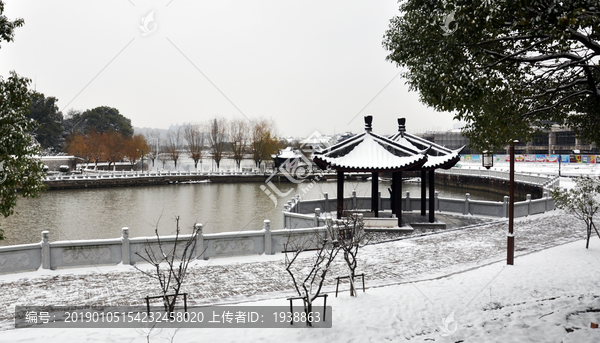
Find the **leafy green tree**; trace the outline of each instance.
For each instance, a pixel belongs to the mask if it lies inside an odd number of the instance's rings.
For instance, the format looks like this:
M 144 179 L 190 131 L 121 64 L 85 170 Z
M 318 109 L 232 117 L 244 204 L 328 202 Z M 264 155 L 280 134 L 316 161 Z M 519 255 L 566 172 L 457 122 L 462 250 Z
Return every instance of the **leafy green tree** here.
M 63 132 L 62 134 L 64 139 L 68 140 L 68 137 L 75 134 L 79 134 L 83 135 L 86 133 L 85 129 L 86 119 L 81 117 L 82 112 L 74 109 L 69 109 L 63 118 Z
M 43 149 L 51 149 L 57 152 L 62 151 L 64 140 L 62 136 L 63 130 L 63 115 L 56 104 L 58 100 L 54 97 L 46 97 L 41 93 L 34 91 L 31 94 L 31 104 L 27 116 L 35 121 L 36 124 L 32 133 Z
M 80 126 L 84 132 L 92 130 L 101 133 L 112 131 L 121 133 L 124 137 L 128 138 L 132 137 L 134 132 L 131 120 L 125 117 L 115 108 L 104 106 L 84 111 L 84 112 L 79 115 L 75 114 L 73 118 L 72 117 L 73 122 L 81 122 Z
M 33 127 L 34 121 L 26 116 L 30 103 L 29 93 L 27 87 L 30 80 L 18 76 L 15 72 L 11 72 L 7 80 L 0 76 L 0 163 L 1 167 L 0 180 L 0 213 L 5 217 L 14 213 L 14 208 L 19 194 L 25 197 L 37 197 L 44 188 L 43 180 L 44 178 L 43 165 L 40 160 L 41 148 L 29 133 Z
M 30 134 L 34 121 L 26 116 L 30 105 L 31 94 L 28 90 L 29 80 L 19 76 L 12 70 L 8 78 L 0 77 L 0 213 L 5 217 L 14 213 L 14 208 L 19 194 L 25 197 L 37 197 L 44 188 L 43 180 L 44 178 L 43 165 L 38 157 L 42 153 L 39 145 Z M 0 42 L 4 41 L 9 42 L 13 40 L 14 34 L 14 29 L 23 25 L 23 18 L 12 21 L 2 14 L 4 10 L 4 3 L 0 0 Z M 4 238 L 3 231 L 0 229 L 0 239 Z
M 597 0 L 525 0 L 517 1 L 461 0 L 439 1 L 408 0 L 401 3 L 399 16 L 392 19 L 384 38 L 384 46 L 390 53 L 387 58 L 405 69 L 404 75 L 411 89 L 419 92 L 421 101 L 439 111 L 454 111 L 456 119 L 468 122 L 465 132 L 474 147 L 489 150 L 501 147 L 516 138 L 530 140 L 536 129 L 546 127 L 553 122 L 570 125 L 581 137 L 600 144 L 600 68 L 598 63 L 600 56 L 600 7 Z
M 583 221 L 586 225 L 587 236 L 586 245 L 586 250 L 589 246 L 589 242 L 593 227 L 600 239 L 600 234 L 595 225 L 593 219 L 600 209 L 600 203 L 597 198 L 600 194 L 600 180 L 596 178 L 592 178 L 585 176 L 576 178 L 576 186 L 568 190 L 557 188 L 552 192 L 552 196 L 555 200 L 556 206 L 572 214 L 578 219 Z

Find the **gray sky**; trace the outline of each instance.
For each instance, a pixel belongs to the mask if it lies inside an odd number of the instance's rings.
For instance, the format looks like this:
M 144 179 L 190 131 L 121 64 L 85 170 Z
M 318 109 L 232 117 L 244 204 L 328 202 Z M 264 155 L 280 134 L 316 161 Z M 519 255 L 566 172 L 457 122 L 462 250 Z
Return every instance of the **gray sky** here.
M 399 12 L 395 0 L 355 0 L 287 1 L 213 0 L 209 1 L 169 0 L 155 1 L 129 0 L 6 0 L 5 15 L 12 19 L 24 17 L 25 25 L 16 31 L 15 42 L 3 44 L 0 50 L 0 74 L 6 76 L 10 69 L 35 81 L 38 92 L 59 98 L 58 105 L 64 113 L 71 108 L 83 110 L 99 106 L 115 107 L 137 127 L 167 128 L 171 124 L 200 121 L 216 116 L 257 118 L 261 116 L 274 119 L 282 136 L 306 136 L 315 131 L 325 134 L 363 130 L 363 115 L 374 114 L 373 131 L 384 134 L 396 132 L 396 117 L 406 116 L 408 132 L 452 129 L 452 114 L 435 112 L 419 102 L 417 93 L 409 92 L 395 65 L 385 61 L 386 52 L 381 43 L 390 19 Z M 140 26 L 152 11 L 154 20 L 146 23 L 146 36 Z

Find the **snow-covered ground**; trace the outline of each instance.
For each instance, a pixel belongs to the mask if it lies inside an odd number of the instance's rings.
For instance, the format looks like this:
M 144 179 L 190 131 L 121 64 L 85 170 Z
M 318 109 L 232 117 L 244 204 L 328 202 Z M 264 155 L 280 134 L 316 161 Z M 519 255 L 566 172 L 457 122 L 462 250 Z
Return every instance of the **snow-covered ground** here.
M 600 163 L 560 163 L 552 163 L 530 162 L 515 162 L 515 172 L 536 173 L 550 175 L 558 175 L 560 170 L 561 177 L 562 176 L 574 177 L 583 175 L 600 177 Z M 481 166 L 481 162 L 477 162 L 469 161 L 465 162 L 461 161 L 458 165 L 459 168 L 476 169 L 486 169 Z M 500 171 L 509 171 L 509 162 L 494 162 L 494 166 L 490 169 Z
M 583 225 L 561 211 L 515 220 L 516 257 L 514 266 L 506 266 L 506 221 L 501 221 L 465 229 L 367 246 L 360 252 L 359 271 L 366 273 L 367 291 L 354 298 L 348 296 L 347 283 L 340 297 L 330 294 L 327 304 L 333 307 L 333 327 L 329 329 L 158 329 L 151 332 L 150 342 L 301 342 L 388 342 L 600 342 L 600 329 L 591 329 L 589 324 L 600 322 L 600 267 L 600 241 L 593 237 L 589 250 L 585 249 Z M 145 332 L 138 329 L 12 329 L 12 315 L 15 305 L 119 305 L 142 304 L 144 296 L 158 293 L 154 280 L 148 280 L 130 266 L 105 266 L 4 275 L 0 276 L 1 295 L 0 342 L 147 342 Z M 185 288 L 192 304 L 240 304 L 252 306 L 287 306 L 285 297 L 293 294 L 291 283 L 284 269 L 282 253 L 271 256 L 250 256 L 194 261 Z M 333 276 L 344 275 L 346 270 L 341 257 L 333 268 L 325 291 L 334 292 Z M 302 262 L 307 263 L 312 253 L 307 252 Z

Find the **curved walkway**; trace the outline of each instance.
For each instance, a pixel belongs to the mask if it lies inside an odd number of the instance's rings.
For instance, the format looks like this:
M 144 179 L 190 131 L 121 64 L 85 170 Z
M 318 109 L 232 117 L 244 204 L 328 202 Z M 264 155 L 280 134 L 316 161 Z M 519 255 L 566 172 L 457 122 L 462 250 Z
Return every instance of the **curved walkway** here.
M 367 246 L 359 252 L 358 270 L 366 273 L 366 286 L 370 287 L 409 282 L 438 277 L 466 270 L 506 258 L 506 239 L 507 223 L 498 221 L 473 227 Z M 158 294 L 157 282 L 128 266 L 75 269 L 36 273 L 24 273 L 23 278 L 16 280 L 15 276 L 0 276 L 0 286 L 3 291 L 0 296 L 0 328 L 9 329 L 13 327 L 14 305 L 141 305 L 145 296 Z M 271 256 L 256 256 L 196 261 L 190 266 L 183 292 L 188 292 L 189 304 L 227 303 L 288 296 L 295 293 L 284 265 L 284 253 Z M 581 224 L 559 210 L 549 213 L 515 220 L 516 246 L 516 256 L 558 245 L 583 238 L 585 230 Z M 334 277 L 347 274 L 347 266 L 339 254 L 328 277 L 326 292 L 335 290 Z M 314 253 L 306 252 L 301 261 L 305 266 L 309 265 Z

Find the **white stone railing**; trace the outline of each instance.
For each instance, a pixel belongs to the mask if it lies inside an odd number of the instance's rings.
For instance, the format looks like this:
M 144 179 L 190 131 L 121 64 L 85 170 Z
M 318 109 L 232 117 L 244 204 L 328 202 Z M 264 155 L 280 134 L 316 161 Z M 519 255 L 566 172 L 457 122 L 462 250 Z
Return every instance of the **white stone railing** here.
M 79 241 L 68 241 L 50 242 L 48 231 L 42 231 L 42 239 L 40 243 L 0 247 L 0 273 L 8 273 L 46 269 L 52 269 L 98 265 L 134 264 L 144 261 L 138 254 L 144 255 L 146 249 L 158 250 L 158 242 L 157 237 L 143 237 L 129 238 L 129 228 L 122 228 L 122 237 L 113 239 L 103 239 Z M 301 236 L 316 235 L 323 236 L 326 232 L 325 227 L 315 227 L 293 230 L 270 230 L 270 220 L 265 220 L 263 229 L 258 231 L 248 231 L 208 234 L 202 234 L 202 224 L 195 224 L 201 233 L 196 236 L 196 241 L 192 250 L 193 258 L 202 259 L 208 259 L 212 257 L 259 254 L 272 254 L 283 251 L 285 243 Z M 163 251 L 172 251 L 175 241 L 175 236 L 165 236 L 160 238 Z M 186 241 L 192 237 L 188 234 L 179 236 L 179 241 Z
M 507 171 L 502 171 L 483 169 L 477 169 L 453 168 L 448 170 L 438 169 L 437 168 L 436 173 L 444 174 L 472 176 L 482 178 L 491 178 L 505 180 L 510 180 L 510 173 Z M 515 181 L 519 183 L 532 184 L 542 186 L 557 178 L 556 176 L 537 173 L 515 172 Z
M 96 171 L 92 172 L 88 172 L 81 174 L 52 174 L 47 176 L 46 180 L 67 180 L 86 179 L 127 178 L 157 177 L 174 176 L 219 176 L 223 175 L 242 176 L 263 175 L 266 173 L 260 172 L 231 172 L 227 171 L 215 172 L 185 171 L 170 171 L 142 172 L 123 171 L 111 172 Z
M 283 219 L 283 228 L 292 229 L 316 227 L 322 226 L 324 222 L 321 216 L 321 212 L 335 212 L 337 207 L 337 199 L 330 198 L 326 192 L 324 199 L 308 200 L 300 200 L 299 196 L 295 197 L 284 206 Z M 503 201 L 493 201 L 471 200 L 468 192 L 464 199 L 442 198 L 435 191 L 435 211 L 441 212 L 502 218 L 508 218 L 509 197 L 505 196 Z M 549 196 L 549 192 L 544 191 L 542 199 L 533 199 L 528 193 L 526 200 L 514 203 L 515 217 L 520 217 L 547 212 L 555 209 L 554 199 Z M 344 210 L 369 210 L 371 206 L 371 197 L 357 197 L 354 190 L 351 197 L 344 198 Z M 406 192 L 406 196 L 402 198 L 402 212 L 420 211 L 421 199 L 411 197 L 410 192 Z M 391 210 L 391 203 L 389 198 L 382 198 L 379 191 L 379 207 L 380 211 Z M 429 204 L 427 200 L 425 209 L 429 210 Z

